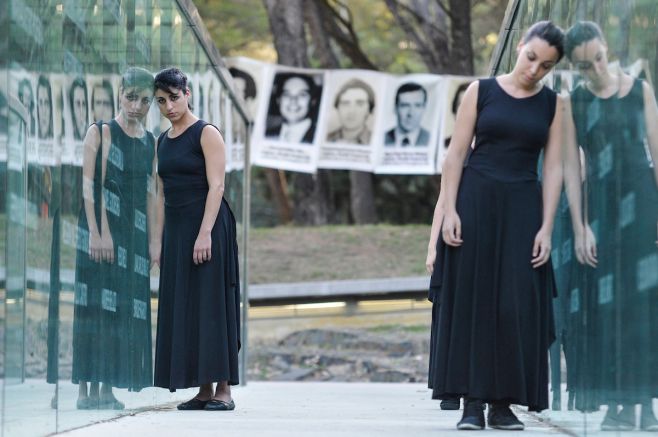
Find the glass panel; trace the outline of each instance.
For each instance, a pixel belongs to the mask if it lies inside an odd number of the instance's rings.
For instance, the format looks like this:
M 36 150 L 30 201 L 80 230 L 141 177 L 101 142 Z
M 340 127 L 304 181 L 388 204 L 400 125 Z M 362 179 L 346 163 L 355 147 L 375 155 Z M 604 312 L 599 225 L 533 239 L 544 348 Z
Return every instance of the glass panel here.
M 169 125 L 152 103 L 152 75 L 165 65 L 180 65 L 189 75 L 195 87 L 195 111 L 223 129 L 229 117 L 223 84 L 175 2 L 154 0 L 11 0 L 0 5 L 0 28 L 9 30 L 0 34 L 0 74 L 0 341 L 0 400 L 12 399 L 0 407 L 2 435 L 45 435 L 192 396 L 186 389 L 173 393 L 153 388 L 153 359 L 157 320 L 158 268 L 150 269 L 148 235 L 153 217 L 148 206 L 153 194 L 154 139 Z M 240 221 L 242 208 L 243 172 L 227 172 L 226 194 Z M 245 121 L 237 117 L 234 121 L 246 132 Z
M 541 19 L 551 19 L 566 29 L 579 23 L 567 36 L 568 57 L 545 79 L 547 84 L 564 95 L 568 108 L 562 137 L 565 187 L 556 216 L 552 257 L 558 290 L 554 305 L 557 340 L 551 349 L 551 382 L 552 410 L 543 414 L 550 421 L 579 435 L 596 435 L 611 431 L 651 430 L 658 428 L 655 417 L 658 388 L 658 312 L 658 252 L 656 248 L 658 211 L 658 175 L 655 164 L 658 157 L 658 113 L 652 84 L 656 82 L 658 3 L 648 0 L 602 1 L 528 1 L 520 2 L 511 37 L 503 50 L 498 74 L 514 68 L 516 40 L 530 24 Z

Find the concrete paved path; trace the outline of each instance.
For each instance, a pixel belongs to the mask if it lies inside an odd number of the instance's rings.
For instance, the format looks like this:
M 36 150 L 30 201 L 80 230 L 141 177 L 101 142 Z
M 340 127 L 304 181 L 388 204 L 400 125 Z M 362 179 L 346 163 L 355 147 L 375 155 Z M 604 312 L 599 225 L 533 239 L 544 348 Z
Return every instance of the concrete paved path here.
M 461 416 L 461 411 L 440 411 L 438 402 L 430 400 L 430 391 L 422 384 L 298 382 L 252 382 L 248 386 L 234 388 L 233 394 L 237 407 L 234 412 L 180 412 L 175 409 L 175 404 L 169 404 L 161 408 L 78 429 L 60 435 L 72 437 L 77 436 L 112 437 L 127 436 L 150 437 L 181 436 L 188 437 L 221 435 L 242 437 L 255 436 L 261 437 L 278 436 L 414 436 L 468 436 L 473 432 L 456 431 L 455 425 Z M 526 431 L 518 437 L 568 435 L 528 414 L 517 410 L 520 418 L 526 425 Z M 506 436 L 511 432 L 486 429 L 486 435 Z

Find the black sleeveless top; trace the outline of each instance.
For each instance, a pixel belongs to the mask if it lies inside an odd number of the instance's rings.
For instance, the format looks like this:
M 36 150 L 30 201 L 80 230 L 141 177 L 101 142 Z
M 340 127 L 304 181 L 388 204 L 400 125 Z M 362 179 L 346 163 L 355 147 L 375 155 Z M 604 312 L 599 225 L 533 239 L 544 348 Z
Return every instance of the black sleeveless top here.
M 477 106 L 477 118 L 475 128 L 475 147 L 469 158 L 467 166 L 489 177 L 506 182 L 537 181 L 537 164 L 540 152 L 547 143 L 550 127 L 554 117 L 557 98 L 556 93 L 544 86 L 539 92 L 529 97 L 515 98 L 504 91 L 495 78 L 479 79 Z
M 167 134 L 169 129 L 159 136 L 157 153 L 158 159 L 158 174 L 163 181 L 164 197 L 165 205 L 171 207 L 183 206 L 207 198 L 209 188 L 206 173 L 205 159 L 200 142 L 203 129 L 210 124 L 202 120 L 198 120 L 176 138 L 169 138 Z

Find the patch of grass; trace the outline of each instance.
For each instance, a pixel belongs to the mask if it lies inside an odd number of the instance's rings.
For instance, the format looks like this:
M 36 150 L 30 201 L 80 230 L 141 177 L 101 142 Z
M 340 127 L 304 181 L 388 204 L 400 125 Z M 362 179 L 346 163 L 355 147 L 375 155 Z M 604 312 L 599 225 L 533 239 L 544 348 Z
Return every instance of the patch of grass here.
M 424 264 L 430 225 L 382 225 L 337 225 L 310 227 L 285 226 L 270 228 L 253 228 L 250 232 L 249 278 L 251 284 L 399 277 L 426 275 Z M 27 229 L 27 262 L 29 267 L 46 270 L 50 268 L 52 234 L 52 218 L 37 218 Z M 65 269 L 75 269 L 76 250 L 69 241 L 62 241 L 60 248 L 60 268 Z M 0 265 L 6 265 L 5 254 L 7 223 L 5 215 L 0 213 Z M 61 218 L 73 226 L 77 226 L 77 217 L 67 216 Z
M 346 279 L 359 279 L 416 276 L 425 274 L 424 264 L 429 233 L 429 225 L 405 225 L 401 226 L 382 224 L 383 225 L 295 227 L 291 226 L 268 228 L 257 228 L 251 230 L 249 243 L 250 247 L 249 263 L 250 283 L 258 284 L 262 283 L 295 282 Z
M 384 324 L 386 325 L 381 325 L 367 328 L 367 331 L 374 333 L 389 333 L 399 331 L 411 333 L 423 333 L 428 331 L 428 326 L 425 324 L 410 325 L 390 324 Z

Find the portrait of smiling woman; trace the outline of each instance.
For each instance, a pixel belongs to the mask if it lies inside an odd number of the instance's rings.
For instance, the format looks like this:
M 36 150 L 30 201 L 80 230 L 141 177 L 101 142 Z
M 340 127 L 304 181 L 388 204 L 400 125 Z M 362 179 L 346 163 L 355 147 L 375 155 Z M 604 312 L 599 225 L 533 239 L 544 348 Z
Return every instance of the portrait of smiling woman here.
M 269 108 L 265 138 L 273 138 L 290 143 L 312 143 L 315 132 L 320 100 L 321 88 L 316 82 L 321 78 L 305 74 L 286 72 L 277 74 L 274 79 Z

